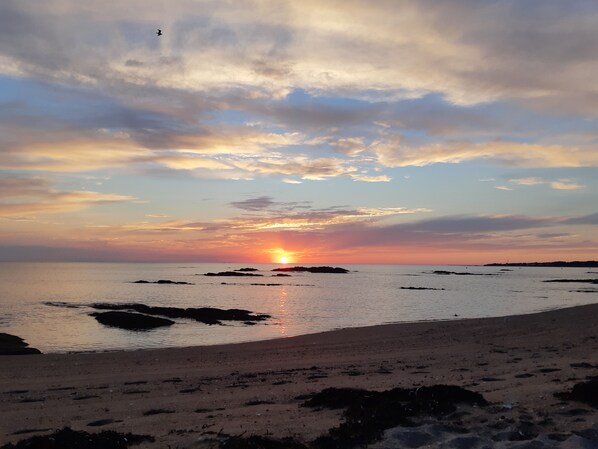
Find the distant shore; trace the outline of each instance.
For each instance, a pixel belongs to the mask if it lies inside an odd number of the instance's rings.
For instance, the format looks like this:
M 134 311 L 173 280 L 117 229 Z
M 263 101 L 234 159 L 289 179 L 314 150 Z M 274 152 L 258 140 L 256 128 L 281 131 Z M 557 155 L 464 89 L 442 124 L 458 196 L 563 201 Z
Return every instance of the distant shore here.
M 341 411 L 300 407 L 303 401 L 297 397 L 318 392 L 327 387 L 352 387 L 379 391 L 397 387 L 410 388 L 427 385 L 452 384 L 480 393 L 494 405 L 483 408 L 466 408 L 457 420 L 464 428 L 488 427 L 488 432 L 499 432 L 490 425 L 513 429 L 522 421 L 529 422 L 538 438 L 553 433 L 563 440 L 580 437 L 574 432 L 584 432 L 598 419 L 598 410 L 582 403 L 556 399 L 553 394 L 570 390 L 577 383 L 598 375 L 598 304 L 519 316 L 453 321 L 396 324 L 341 330 L 290 338 L 241 344 L 125 352 L 2 356 L 0 375 L 0 444 L 17 441 L 35 435 L 43 435 L 67 426 L 92 433 L 108 429 L 152 436 L 156 440 L 134 447 L 147 448 L 179 447 L 214 448 L 230 435 L 260 435 L 276 439 L 289 437 L 307 444 L 341 422 Z
M 483 265 L 485 266 L 497 266 L 520 267 L 569 267 L 592 268 L 598 268 L 598 261 L 573 261 L 569 262 L 561 261 L 555 261 L 553 262 L 540 262 L 518 263 L 493 263 Z

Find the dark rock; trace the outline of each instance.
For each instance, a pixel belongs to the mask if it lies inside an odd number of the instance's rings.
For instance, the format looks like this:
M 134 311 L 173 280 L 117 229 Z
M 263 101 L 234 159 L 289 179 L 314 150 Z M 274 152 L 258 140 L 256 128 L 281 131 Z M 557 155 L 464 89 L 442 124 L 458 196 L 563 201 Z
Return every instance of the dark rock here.
M 335 409 L 345 409 L 344 415 L 345 421 L 339 426 L 329 430 L 328 435 L 320 437 L 313 442 L 314 447 L 322 449 L 342 449 L 365 445 L 380 438 L 384 430 L 390 428 L 409 423 L 409 418 L 420 414 L 439 415 L 445 415 L 456 410 L 455 405 L 461 403 L 480 405 L 487 405 L 486 400 L 480 394 L 455 386 L 436 385 L 411 389 L 396 388 L 391 390 L 380 392 L 348 388 L 328 388 L 314 395 L 302 405 L 310 407 L 323 407 Z
M 264 276 L 260 274 L 242 272 L 236 271 L 224 271 L 226 272 L 211 273 L 213 272 L 205 273 L 204 276 L 230 276 L 228 277 L 234 276 L 238 277 L 247 276 L 254 276 L 252 277 Z
M 94 313 L 90 314 L 100 323 L 108 326 L 131 330 L 148 330 L 160 327 L 173 325 L 175 322 L 171 320 L 150 316 L 138 313 L 134 313 L 118 311 L 107 311 L 109 312 Z
M 97 427 L 115 423 L 122 422 L 121 420 L 116 420 L 108 418 L 109 419 L 102 419 L 94 421 L 87 423 L 87 426 L 92 427 Z
M 413 287 L 409 286 L 411 287 L 400 287 L 400 289 L 409 290 L 436 290 L 440 291 L 441 290 L 446 290 L 443 288 L 439 288 L 421 287 Z
M 183 281 L 179 281 L 165 280 L 159 280 L 154 283 L 161 284 L 165 284 L 184 285 L 194 285 L 194 284 L 187 282 Z
M 278 273 L 272 276 L 279 277 L 291 277 L 291 275 L 283 273 Z
M 111 304 L 98 303 L 90 305 L 95 309 L 117 311 L 123 310 L 132 311 L 147 315 L 155 315 L 170 318 L 186 318 L 191 319 L 208 324 L 222 324 L 221 321 L 262 321 L 271 317 L 265 314 L 255 315 L 251 311 L 240 309 L 223 309 L 204 307 L 206 308 L 192 308 L 158 307 L 149 306 L 142 304 L 133 303 L 129 304 Z
M 0 333 L 0 355 L 19 355 L 38 354 L 42 352 L 35 348 L 30 347 L 22 338 L 9 334 L 4 333 Z
M 252 272 L 259 271 L 259 270 L 255 268 L 248 267 L 246 268 L 235 269 L 234 271 L 241 272 Z
M 497 275 L 500 273 L 480 273 L 462 272 L 458 272 L 442 270 L 436 270 L 431 273 L 437 275 L 456 275 L 460 276 L 475 275 L 483 275 L 490 276 Z
M 275 403 L 271 401 L 261 400 L 250 400 L 245 403 L 246 407 L 247 406 L 268 405 L 275 404 Z
M 28 429 L 24 429 L 13 432 L 11 435 L 21 435 L 31 433 L 35 433 L 46 432 L 52 429 L 48 428 L 26 428 Z
M 574 368 L 595 368 L 596 366 L 586 362 L 579 362 L 577 363 L 571 363 L 570 366 Z
M 139 444 L 146 441 L 153 442 L 154 438 L 147 435 L 139 435 L 118 433 L 113 431 L 105 431 L 94 434 L 83 431 L 75 431 L 67 427 L 55 432 L 49 435 L 39 436 L 35 436 L 22 440 L 15 444 L 7 444 L 1 447 L 1 449 L 125 449 L 132 445 Z
M 562 442 L 568 439 L 571 435 L 572 434 L 564 433 L 549 433 L 551 434 L 547 434 L 547 437 L 552 440 L 560 442 Z
M 171 414 L 176 412 L 174 410 L 166 409 L 152 409 L 145 412 L 143 412 L 143 416 L 151 416 L 161 414 Z
M 550 280 L 546 280 L 542 282 L 551 283 L 585 283 L 598 284 L 598 279 L 552 279 Z
M 514 430 L 510 433 L 508 437 L 509 441 L 522 441 L 531 440 L 537 437 L 539 432 L 537 426 L 530 422 L 520 422 Z
M 285 272 L 299 272 L 322 273 L 339 273 L 343 274 L 345 273 L 349 273 L 349 270 L 343 268 L 326 266 L 308 267 L 296 266 L 294 267 L 286 267 L 273 269 L 272 271 Z
M 143 284 L 161 284 L 180 285 L 195 285 L 192 283 L 181 281 L 163 280 L 153 281 L 139 280 L 132 283 Z
M 551 373 L 561 371 L 561 369 L 557 368 L 539 368 L 541 369 L 536 370 L 541 373 Z
M 575 434 L 580 436 L 590 442 L 598 442 L 598 427 L 594 425 L 594 427 L 577 431 L 574 431 Z
M 567 400 L 571 400 L 585 403 L 595 408 L 598 408 L 598 380 L 591 380 L 587 382 L 582 382 L 575 384 L 570 392 L 555 393 L 555 396 L 560 399 Z

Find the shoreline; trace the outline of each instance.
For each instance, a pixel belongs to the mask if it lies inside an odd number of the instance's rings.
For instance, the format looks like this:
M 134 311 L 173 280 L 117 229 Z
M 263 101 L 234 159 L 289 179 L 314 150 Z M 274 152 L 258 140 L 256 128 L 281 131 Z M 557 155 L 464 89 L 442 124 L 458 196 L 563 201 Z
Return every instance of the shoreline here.
M 217 447 L 212 440 L 219 435 L 269 435 L 276 439 L 292 435 L 304 441 L 310 441 L 341 422 L 340 411 L 304 409 L 297 397 L 318 392 L 327 387 L 349 387 L 380 391 L 400 386 L 409 388 L 437 384 L 457 385 L 479 393 L 493 404 L 511 404 L 511 409 L 500 412 L 516 419 L 521 415 L 536 417 L 552 413 L 558 418 L 546 426 L 546 432 L 572 432 L 598 420 L 597 410 L 583 404 L 558 401 L 553 394 L 569 389 L 577 382 L 598 374 L 598 303 L 527 314 L 499 317 L 387 324 L 330 331 L 299 336 L 234 344 L 122 351 L 2 356 L 0 375 L 0 444 L 18 441 L 32 435 L 47 434 L 68 425 L 74 429 L 95 432 L 107 430 L 153 435 L 156 443 L 143 443 L 139 448 L 177 447 Z M 577 409 L 585 410 L 581 416 L 566 416 L 561 413 Z
M 292 335 L 284 337 L 276 337 L 257 340 L 249 340 L 226 343 L 220 343 L 200 345 L 178 346 L 169 346 L 157 348 L 153 347 L 143 348 L 123 348 L 71 351 L 59 351 L 41 352 L 42 355 L 65 355 L 88 354 L 119 353 L 146 351 L 172 350 L 181 349 L 199 348 L 219 346 L 227 346 L 277 341 L 292 338 L 320 335 L 353 329 L 362 329 L 364 330 L 387 326 L 418 324 L 451 322 L 458 321 L 466 321 L 492 319 L 501 319 L 520 316 L 525 316 L 539 314 L 561 310 L 583 307 L 594 304 L 579 305 L 564 307 L 551 307 L 543 310 L 537 311 L 526 312 L 515 315 L 500 315 L 483 317 L 463 318 L 458 316 L 449 318 L 430 319 L 409 321 L 395 321 L 363 326 L 335 328 L 327 330 L 318 331 L 304 334 Z M 29 345 L 25 339 L 25 342 L 30 349 L 38 350 Z M 23 340 L 20 336 L 12 335 L 14 337 Z M 0 353 L 0 357 L 4 356 Z

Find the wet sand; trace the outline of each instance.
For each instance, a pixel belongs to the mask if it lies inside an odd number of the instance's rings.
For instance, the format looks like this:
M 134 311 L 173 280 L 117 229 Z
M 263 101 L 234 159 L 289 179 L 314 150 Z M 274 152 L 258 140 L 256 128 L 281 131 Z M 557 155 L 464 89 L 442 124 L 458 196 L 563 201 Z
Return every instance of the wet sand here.
M 415 435 L 410 447 L 482 447 L 456 438 L 500 438 L 494 446 L 509 447 L 522 441 L 549 441 L 545 447 L 575 447 L 582 435 L 591 442 L 593 425 L 598 446 L 598 410 L 581 402 L 557 399 L 553 394 L 571 389 L 574 384 L 598 376 L 598 304 L 520 316 L 439 322 L 396 324 L 341 330 L 297 337 L 244 344 L 128 352 L 0 356 L 0 444 L 22 440 L 33 435 L 42 435 L 67 426 L 92 433 L 107 429 L 154 436 L 155 441 L 134 447 L 145 448 L 212 448 L 228 435 L 261 435 L 276 439 L 290 437 L 307 444 L 342 421 L 341 410 L 305 408 L 298 396 L 316 393 L 327 387 L 352 387 L 380 391 L 397 387 L 409 388 L 437 384 L 453 384 L 482 394 L 492 405 L 483 408 L 464 406 L 441 423 L 453 425 L 452 430 L 440 426 L 437 418 L 421 417 L 420 436 Z M 388 447 L 409 437 L 412 428 L 389 430 L 377 447 Z

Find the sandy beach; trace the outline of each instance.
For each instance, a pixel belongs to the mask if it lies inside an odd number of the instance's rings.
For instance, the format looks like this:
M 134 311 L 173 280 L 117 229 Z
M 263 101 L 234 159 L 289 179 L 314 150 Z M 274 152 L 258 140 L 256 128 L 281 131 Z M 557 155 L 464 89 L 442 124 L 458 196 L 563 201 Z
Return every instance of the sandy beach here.
M 342 409 L 302 407 L 306 397 L 329 387 L 348 387 L 380 391 L 397 387 L 411 388 L 441 384 L 455 385 L 481 394 L 491 404 L 484 407 L 460 405 L 457 412 L 443 417 L 418 417 L 420 427 L 388 431 L 376 447 L 392 447 L 393 438 L 409 447 L 481 447 L 483 438 L 496 440 L 496 447 L 523 447 L 516 444 L 535 442 L 533 447 L 598 447 L 598 409 L 582 402 L 555 397 L 555 393 L 570 391 L 575 384 L 598 377 L 598 304 L 513 317 L 398 324 L 349 329 L 276 340 L 231 345 L 125 352 L 4 356 L 0 358 L 0 444 L 15 443 L 31 436 L 48 434 L 66 426 L 93 433 L 108 430 L 152 436 L 156 441 L 140 443 L 139 448 L 214 448 L 233 435 L 258 435 L 277 440 L 289 437 L 306 445 L 343 421 Z M 439 429 L 438 422 L 452 426 Z

